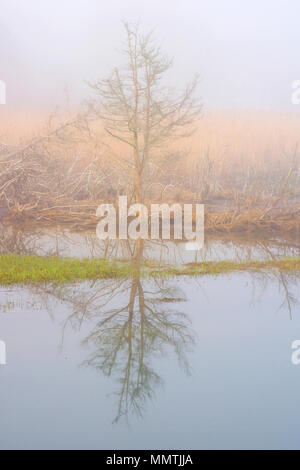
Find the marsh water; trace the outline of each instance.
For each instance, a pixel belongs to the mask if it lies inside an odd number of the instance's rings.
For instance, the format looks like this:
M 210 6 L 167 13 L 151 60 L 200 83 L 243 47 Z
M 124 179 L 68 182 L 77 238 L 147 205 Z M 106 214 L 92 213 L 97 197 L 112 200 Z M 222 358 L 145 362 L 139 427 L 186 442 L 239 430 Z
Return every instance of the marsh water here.
M 62 256 L 122 258 L 131 260 L 136 267 L 129 278 L 80 282 L 62 286 L 52 285 L 0 287 L 0 339 L 6 342 L 8 365 L 0 367 L 0 449 L 161 449 L 300 448 L 300 367 L 292 364 L 292 342 L 300 338 L 300 280 L 296 275 L 277 272 L 243 272 L 228 275 L 146 279 L 140 276 L 139 268 L 143 259 L 156 260 L 163 264 L 182 264 L 194 261 L 232 259 L 240 261 L 299 255 L 300 246 L 298 238 L 283 239 L 252 236 L 248 239 L 226 236 L 207 239 L 203 250 L 199 252 L 186 252 L 184 244 L 149 242 L 139 245 L 129 242 L 101 244 L 92 233 L 74 233 L 58 230 L 39 232 L 4 228 L 0 240 L 0 252 Z

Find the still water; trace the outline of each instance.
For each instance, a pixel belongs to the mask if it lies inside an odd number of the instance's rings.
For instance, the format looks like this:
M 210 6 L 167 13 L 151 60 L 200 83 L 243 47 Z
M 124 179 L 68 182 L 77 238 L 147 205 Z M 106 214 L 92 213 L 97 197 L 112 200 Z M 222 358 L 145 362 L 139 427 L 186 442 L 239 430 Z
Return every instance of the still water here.
M 0 449 L 174 449 L 300 448 L 300 366 L 292 365 L 292 342 L 300 338 L 299 277 L 279 273 L 239 273 L 214 277 L 181 278 L 148 280 L 140 278 L 138 268 L 129 279 L 77 283 L 62 287 L 47 285 L 31 287 L 0 287 L 0 338 L 7 343 L 7 365 L 0 368 Z M 273 243 L 253 247 L 251 252 L 262 249 L 272 257 L 275 250 L 297 250 L 297 244 Z M 211 243 L 211 257 L 223 256 L 218 244 Z M 230 253 L 241 253 L 241 246 L 231 242 Z M 139 263 L 147 249 L 130 255 Z M 249 244 L 242 253 L 245 258 L 249 256 Z

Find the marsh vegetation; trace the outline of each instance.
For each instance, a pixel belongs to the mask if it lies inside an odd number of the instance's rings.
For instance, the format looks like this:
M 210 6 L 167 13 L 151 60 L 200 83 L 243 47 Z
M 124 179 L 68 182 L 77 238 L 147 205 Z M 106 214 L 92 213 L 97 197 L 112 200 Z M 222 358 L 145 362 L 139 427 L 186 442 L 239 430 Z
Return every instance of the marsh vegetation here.
M 204 203 L 206 207 L 206 232 L 220 231 L 253 232 L 258 230 L 299 234 L 300 158 L 298 145 L 299 115 L 290 113 L 242 111 L 228 112 L 206 112 L 196 98 L 199 94 L 199 82 L 196 77 L 182 93 L 176 94 L 168 85 L 168 75 L 172 62 L 165 57 L 152 34 L 142 34 L 139 28 L 125 23 L 126 46 L 120 67 L 115 68 L 109 77 L 91 84 L 91 97 L 79 111 L 57 112 L 48 117 L 33 113 L 30 121 L 27 113 L 12 114 L 11 119 L 1 110 L 0 175 L 0 218 L 11 223 L 49 225 L 61 224 L 78 230 L 92 228 L 97 225 L 96 210 L 100 203 L 116 202 L 119 195 L 128 195 L 129 202 L 136 201 L 149 205 L 153 202 Z

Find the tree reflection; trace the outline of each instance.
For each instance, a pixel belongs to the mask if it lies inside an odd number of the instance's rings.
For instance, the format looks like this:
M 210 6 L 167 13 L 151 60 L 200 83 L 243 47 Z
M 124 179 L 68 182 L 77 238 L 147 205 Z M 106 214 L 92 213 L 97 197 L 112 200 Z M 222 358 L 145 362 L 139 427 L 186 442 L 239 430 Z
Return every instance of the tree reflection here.
M 184 371 L 189 374 L 189 367 L 187 353 L 192 349 L 195 339 L 187 315 L 177 310 L 174 305 L 186 301 L 185 296 L 181 289 L 172 282 L 163 278 L 147 280 L 142 275 L 143 265 L 144 241 L 140 240 L 134 244 L 127 242 L 126 253 L 131 253 L 131 266 L 130 275 L 124 279 L 95 281 L 89 288 L 79 292 L 73 287 L 48 286 L 45 292 L 54 295 L 61 300 L 72 305 L 72 312 L 64 323 L 63 336 L 67 327 L 71 325 L 74 329 L 80 329 L 84 321 L 93 326 L 83 342 L 92 351 L 89 357 L 83 362 L 84 366 L 94 368 L 108 377 L 116 377 L 118 385 L 117 395 L 117 410 L 114 422 L 118 422 L 122 418 L 128 418 L 130 414 L 143 415 L 147 402 L 155 397 L 156 390 L 163 384 L 163 380 L 153 366 L 154 361 L 169 352 L 173 352 Z
M 141 268 L 144 245 L 143 241 L 138 241 L 136 245 L 132 260 L 132 277 L 124 282 L 128 283 L 127 296 L 124 303 L 118 307 L 102 311 L 100 315 L 102 317 L 85 340 L 86 343 L 93 346 L 94 351 L 84 364 L 93 367 L 102 372 L 107 376 L 115 375 L 118 379 L 119 384 L 118 397 L 118 407 L 115 422 L 132 412 L 141 416 L 146 402 L 154 397 L 156 387 L 162 384 L 162 380 L 151 364 L 154 356 L 162 356 L 167 347 L 173 349 L 181 365 L 188 372 L 188 362 L 186 356 L 186 351 L 194 342 L 193 336 L 188 327 L 188 319 L 183 313 L 167 308 L 168 303 L 174 301 L 178 302 L 185 300 L 182 292 L 175 298 L 175 293 L 173 288 L 163 281 L 156 281 L 152 283 L 145 283 L 141 276 Z M 119 295 L 118 289 L 113 292 L 114 297 Z

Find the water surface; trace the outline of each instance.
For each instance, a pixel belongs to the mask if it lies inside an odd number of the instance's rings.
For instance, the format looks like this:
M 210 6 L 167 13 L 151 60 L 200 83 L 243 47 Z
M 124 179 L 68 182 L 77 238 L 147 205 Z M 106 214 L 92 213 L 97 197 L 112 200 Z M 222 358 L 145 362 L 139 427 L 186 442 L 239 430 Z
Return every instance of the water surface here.
M 120 251 L 135 262 L 137 268 L 128 279 L 76 283 L 62 287 L 47 285 L 27 287 L 0 287 L 0 338 L 7 344 L 7 365 L 0 368 L 0 449 L 171 449 L 300 448 L 300 414 L 298 405 L 300 386 L 300 367 L 291 364 L 292 342 L 300 337 L 299 278 L 281 273 L 238 273 L 213 277 L 181 278 L 148 280 L 140 278 L 139 267 L 148 247 L 137 246 Z M 256 246 L 230 243 L 231 256 L 255 256 L 254 249 L 263 249 L 266 257 L 282 256 L 289 250 L 297 250 L 297 243 L 273 240 Z M 212 243 L 209 252 L 213 258 L 225 256 L 217 244 Z M 228 246 L 226 241 L 218 245 Z M 32 249 L 27 242 L 25 248 Z

